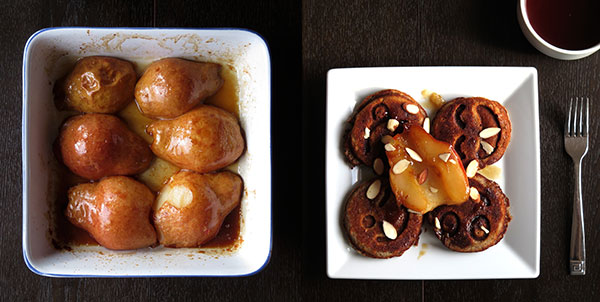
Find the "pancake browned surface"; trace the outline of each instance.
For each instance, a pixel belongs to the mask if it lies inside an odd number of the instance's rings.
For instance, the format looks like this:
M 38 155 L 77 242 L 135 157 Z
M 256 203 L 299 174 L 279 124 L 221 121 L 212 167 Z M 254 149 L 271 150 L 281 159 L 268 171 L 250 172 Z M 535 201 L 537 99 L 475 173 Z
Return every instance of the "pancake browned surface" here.
M 437 113 L 432 125 L 432 134 L 435 138 L 452 144 L 455 149 L 461 158 L 464 166 L 473 160 L 478 160 L 480 168 L 493 164 L 501 158 L 506 150 L 511 138 L 511 124 L 507 111 L 502 105 L 495 101 L 480 97 L 471 97 L 469 98 L 457 98 L 444 104 Z M 484 139 L 480 137 L 480 132 L 488 128 L 500 128 L 500 133 Z M 487 152 L 483 146 L 485 143 L 489 144 Z
M 427 115 L 426 111 L 409 95 L 397 90 L 390 89 L 380 91 L 367 97 L 358 105 L 353 114 L 348 120 L 350 128 L 344 136 L 344 153 L 347 159 L 352 166 L 363 164 L 371 166 L 374 160 L 383 154 L 383 145 L 380 139 L 385 135 L 394 135 L 403 131 L 403 125 L 408 123 L 422 125 L 424 120 Z M 390 131 L 387 126 L 390 119 L 398 120 L 399 124 L 395 131 Z M 418 110 L 414 113 L 407 112 L 407 106 L 414 108 Z
M 382 179 L 373 179 L 359 184 L 350 194 L 345 206 L 343 221 L 344 227 L 349 239 L 356 250 L 363 255 L 376 258 L 388 258 L 402 255 L 405 251 L 418 242 L 422 221 L 422 216 L 408 212 L 403 206 L 398 206 L 386 180 Z M 392 224 L 397 232 L 397 238 L 393 240 L 387 238 L 383 230 L 383 220 Z M 367 198 L 367 190 L 376 180 L 381 183 L 379 193 L 372 199 Z
M 441 240 L 444 245 L 450 249 L 461 252 L 477 252 L 482 251 L 496 244 L 503 238 L 511 218 L 509 211 L 509 200 L 503 193 L 498 184 L 478 174 L 469 180 L 471 186 L 478 190 L 480 197 L 477 201 L 471 198 L 462 204 L 450 206 L 444 205 L 437 208 L 427 214 L 428 221 L 433 225 L 436 236 Z

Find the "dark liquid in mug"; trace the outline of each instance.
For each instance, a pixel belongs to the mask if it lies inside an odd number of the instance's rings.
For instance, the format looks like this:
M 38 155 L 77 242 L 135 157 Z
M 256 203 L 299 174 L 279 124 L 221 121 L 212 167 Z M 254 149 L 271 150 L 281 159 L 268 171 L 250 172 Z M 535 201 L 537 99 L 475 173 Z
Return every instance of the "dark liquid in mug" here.
M 570 50 L 580 50 L 592 47 L 600 43 L 600 0 L 526 0 L 526 10 L 531 24 L 534 29 L 544 40 L 553 45 L 560 48 Z

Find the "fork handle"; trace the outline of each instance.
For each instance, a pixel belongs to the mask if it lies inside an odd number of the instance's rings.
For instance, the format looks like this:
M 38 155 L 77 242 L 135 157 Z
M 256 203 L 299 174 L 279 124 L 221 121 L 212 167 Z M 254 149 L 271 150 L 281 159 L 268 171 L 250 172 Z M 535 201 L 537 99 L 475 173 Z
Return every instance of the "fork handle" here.
M 582 200 L 581 185 L 581 160 L 574 163 L 574 174 L 575 186 L 573 204 L 573 212 L 570 247 L 570 275 L 585 275 L 585 263 L 586 259 L 585 250 L 585 241 L 584 224 Z

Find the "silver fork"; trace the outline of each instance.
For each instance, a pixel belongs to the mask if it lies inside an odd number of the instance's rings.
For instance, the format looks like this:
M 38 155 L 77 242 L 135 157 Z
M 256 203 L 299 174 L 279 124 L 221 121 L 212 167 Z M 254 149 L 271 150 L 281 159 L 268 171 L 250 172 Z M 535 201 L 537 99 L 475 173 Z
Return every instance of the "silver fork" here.
M 573 205 L 573 212 L 570 247 L 570 275 L 585 275 L 586 265 L 584 224 L 581 187 L 581 163 L 588 150 L 589 132 L 589 98 L 585 98 L 585 107 L 583 98 L 576 97 L 574 103 L 572 97 L 569 108 L 569 113 L 564 132 L 564 141 L 565 149 L 572 159 L 574 163 L 574 177 L 575 185 Z

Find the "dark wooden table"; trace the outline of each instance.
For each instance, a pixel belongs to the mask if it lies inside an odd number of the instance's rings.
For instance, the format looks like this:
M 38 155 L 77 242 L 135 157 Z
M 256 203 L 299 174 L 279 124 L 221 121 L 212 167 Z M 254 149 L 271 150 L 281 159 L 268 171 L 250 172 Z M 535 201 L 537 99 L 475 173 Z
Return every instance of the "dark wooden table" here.
M 567 266 L 569 247 L 572 195 L 571 160 L 563 150 L 562 129 L 567 100 L 573 95 L 588 95 L 592 100 L 592 115 L 600 116 L 600 52 L 579 61 L 560 61 L 544 56 L 527 43 L 517 24 L 516 1 L 482 1 L 478 0 L 336 1 L 169 1 L 164 0 L 124 1 L 9 1 L 0 2 L 2 91 L 0 100 L 3 116 L 0 123 L 4 138 L 0 147 L 2 184 L 0 191 L 0 300 L 91 300 L 334 301 L 454 301 L 574 300 L 591 301 L 600 299 L 600 218 L 599 151 L 600 117 L 591 122 L 591 147 L 583 166 L 583 193 L 587 235 L 588 274 L 582 277 L 569 276 Z M 57 279 L 40 277 L 29 271 L 23 261 L 21 245 L 22 194 L 21 165 L 21 79 L 22 51 L 28 37 L 38 29 L 55 26 L 200 27 L 242 27 L 257 31 L 268 41 L 272 57 L 273 235 L 272 257 L 266 269 L 254 276 L 238 278 Z M 542 195 L 541 275 L 533 280 L 397 281 L 332 280 L 325 275 L 325 206 L 324 145 L 326 73 L 329 68 L 364 66 L 535 66 L 539 71 Z

